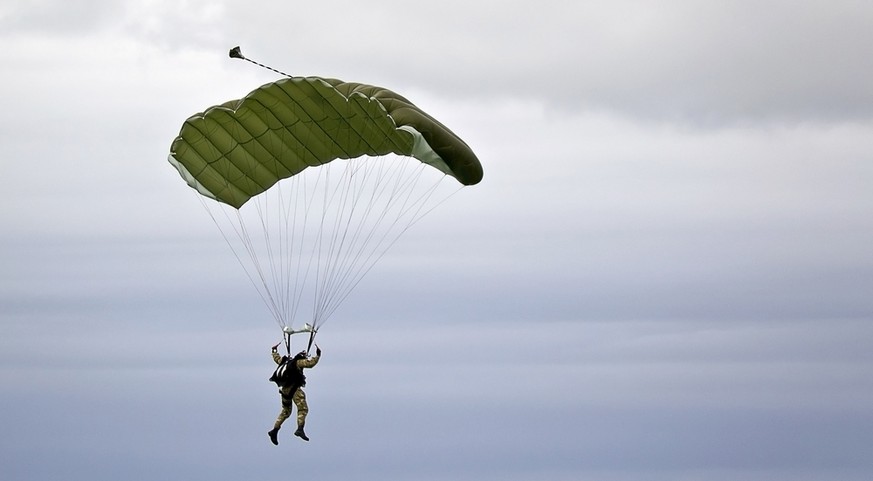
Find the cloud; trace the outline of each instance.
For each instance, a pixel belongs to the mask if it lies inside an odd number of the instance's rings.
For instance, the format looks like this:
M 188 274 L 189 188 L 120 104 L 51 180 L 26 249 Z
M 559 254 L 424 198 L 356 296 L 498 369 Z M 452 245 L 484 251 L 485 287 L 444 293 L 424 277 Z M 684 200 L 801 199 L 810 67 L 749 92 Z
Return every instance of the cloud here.
M 108 33 L 122 33 L 126 36 L 139 38 L 153 44 L 159 44 L 168 48 L 179 47 L 181 43 L 188 44 L 209 43 L 209 32 L 215 31 L 214 23 L 222 18 L 223 4 L 201 0 L 188 0 L 180 2 L 161 0 L 138 0 L 121 2 L 102 0 L 91 0 L 79 1 L 76 5 L 60 0 L 45 0 L 23 1 L 13 0 L 6 3 L 0 11 L 0 23 L 4 28 L 4 35 L 9 36 L 66 39 L 78 37 L 99 38 Z M 89 54 L 86 50 L 77 54 Z
M 361 10 L 354 1 L 302 6 L 292 2 L 274 2 L 255 7 L 246 2 L 108 2 L 84 2 L 85 14 L 67 11 L 65 2 L 21 2 L 7 8 L 8 32 L 44 32 L 57 39 L 84 34 L 93 37 L 110 33 L 149 44 L 170 55 L 191 52 L 223 60 L 222 69 L 243 73 L 251 67 L 231 64 L 225 57 L 226 49 L 239 44 L 251 57 L 297 75 L 319 75 L 390 86 L 401 93 L 422 88 L 447 98 L 530 101 L 543 103 L 552 111 L 609 111 L 635 119 L 704 127 L 781 122 L 849 122 L 870 119 L 873 108 L 873 88 L 866 80 L 873 69 L 869 45 L 873 45 L 873 7 L 847 0 L 824 4 L 772 1 L 705 5 L 685 0 L 674 0 L 656 5 L 628 0 L 620 2 L 516 2 L 510 5 L 453 1 L 411 9 L 399 1 L 382 1 Z M 80 54 L 102 55 L 80 47 Z
M 449 479 L 760 480 L 870 479 L 871 401 L 870 333 L 873 227 L 869 74 L 870 12 L 863 2 L 659 2 L 445 2 L 412 6 L 402 1 L 341 2 L 330 3 L 268 2 L 78 2 L 7 2 L 0 9 L 2 28 L 5 102 L 0 118 L 0 266 L 0 382 L 3 387 L 2 479 L 286 478 L 290 452 L 297 477 L 325 479 Z M 472 146 L 486 168 L 483 182 L 458 193 L 405 234 L 318 334 L 327 356 L 310 379 L 312 443 L 270 445 L 265 433 L 279 409 L 266 350 L 280 335 L 195 196 L 166 161 L 169 144 L 188 115 L 245 93 L 276 75 L 227 58 L 227 48 L 238 44 L 254 58 L 291 72 L 332 76 L 391 87 L 446 123 Z
M 117 19 L 119 14 L 124 10 L 126 4 L 109 0 L 90 0 L 74 4 L 60 0 L 10 0 L 0 10 L 0 23 L 6 35 L 20 33 L 35 33 L 56 36 L 81 35 L 106 26 L 113 19 Z
M 266 36 L 274 41 L 249 44 L 252 52 L 303 74 L 326 72 L 330 75 L 363 77 L 370 81 L 421 85 L 445 95 L 481 98 L 490 96 L 543 101 L 553 109 L 615 111 L 634 118 L 708 126 L 751 121 L 840 121 L 869 118 L 873 109 L 873 88 L 865 81 L 873 67 L 869 47 L 873 42 L 873 8 L 858 2 L 844 1 L 822 4 L 775 1 L 707 5 L 679 0 L 654 4 L 642 2 L 518 2 L 508 5 L 485 2 L 443 2 L 437 7 L 403 8 L 399 2 L 383 2 L 366 11 L 343 15 L 355 8 L 342 2 L 301 10 L 290 4 L 264 19 L 256 9 L 235 9 L 229 26 L 244 42 L 255 25 L 266 28 Z

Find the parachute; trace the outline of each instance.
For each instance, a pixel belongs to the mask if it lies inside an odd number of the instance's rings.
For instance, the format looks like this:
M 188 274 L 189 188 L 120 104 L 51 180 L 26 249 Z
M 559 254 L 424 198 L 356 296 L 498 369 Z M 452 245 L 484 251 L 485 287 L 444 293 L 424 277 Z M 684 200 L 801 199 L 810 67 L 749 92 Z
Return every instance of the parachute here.
M 311 307 L 302 331 L 315 332 L 404 231 L 462 187 L 479 183 L 483 175 L 481 163 L 468 145 L 444 125 L 400 95 L 381 87 L 318 77 L 287 77 L 261 86 L 240 99 L 213 106 L 188 118 L 172 143 L 168 160 L 190 187 L 195 190 L 280 327 L 287 333 L 302 332 L 292 327 L 304 304 Z M 445 178 L 455 179 L 453 192 L 444 194 Z

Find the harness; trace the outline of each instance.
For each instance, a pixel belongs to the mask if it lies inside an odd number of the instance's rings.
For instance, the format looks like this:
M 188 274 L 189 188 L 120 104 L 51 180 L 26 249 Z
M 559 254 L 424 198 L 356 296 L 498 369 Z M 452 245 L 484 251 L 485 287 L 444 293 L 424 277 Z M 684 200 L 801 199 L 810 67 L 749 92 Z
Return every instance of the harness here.
M 297 360 L 304 359 L 299 354 L 290 359 L 288 356 L 283 356 L 281 361 L 269 380 L 276 383 L 279 388 L 291 388 L 291 396 L 297 388 L 305 386 L 306 378 L 301 367 L 297 365 Z

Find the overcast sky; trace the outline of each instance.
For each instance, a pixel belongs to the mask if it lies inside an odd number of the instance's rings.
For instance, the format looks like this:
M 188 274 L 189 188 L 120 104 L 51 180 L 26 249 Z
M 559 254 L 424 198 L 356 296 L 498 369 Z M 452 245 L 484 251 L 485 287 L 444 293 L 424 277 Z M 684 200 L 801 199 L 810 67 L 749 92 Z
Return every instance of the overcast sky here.
M 4 0 L 0 6 L 0 93 L 0 478 L 12 480 L 386 480 L 454 481 L 873 480 L 873 27 L 873 3 L 862 1 L 392 1 Z M 309 444 L 282 431 L 278 448 L 266 437 L 279 408 L 268 350 L 281 333 L 201 206 L 165 157 L 186 117 L 246 93 L 278 75 L 226 57 L 236 44 L 250 57 L 296 75 L 315 75 L 385 86 L 406 96 L 459 134 L 477 152 L 486 173 L 481 184 L 463 189 L 406 234 L 318 334 L 325 358 L 309 375 Z

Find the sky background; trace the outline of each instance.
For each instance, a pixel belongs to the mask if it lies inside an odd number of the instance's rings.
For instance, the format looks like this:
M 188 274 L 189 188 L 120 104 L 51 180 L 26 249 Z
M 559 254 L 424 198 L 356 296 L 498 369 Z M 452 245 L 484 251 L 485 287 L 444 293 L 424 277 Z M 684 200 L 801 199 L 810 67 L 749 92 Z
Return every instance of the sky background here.
M 0 93 L 0 478 L 11 480 L 386 480 L 455 481 L 870 480 L 873 471 L 873 3 L 862 1 L 454 1 L 390 1 L 4 0 L 0 6 Z M 266 437 L 279 408 L 268 350 L 281 335 L 213 224 L 165 158 L 185 118 L 277 78 L 274 74 L 226 57 L 236 44 L 250 57 L 296 75 L 317 75 L 385 86 L 406 96 L 459 134 L 478 153 L 486 174 L 481 184 L 464 189 L 407 233 L 319 333 L 324 359 L 309 375 L 308 444 L 283 431 L 277 448 Z

